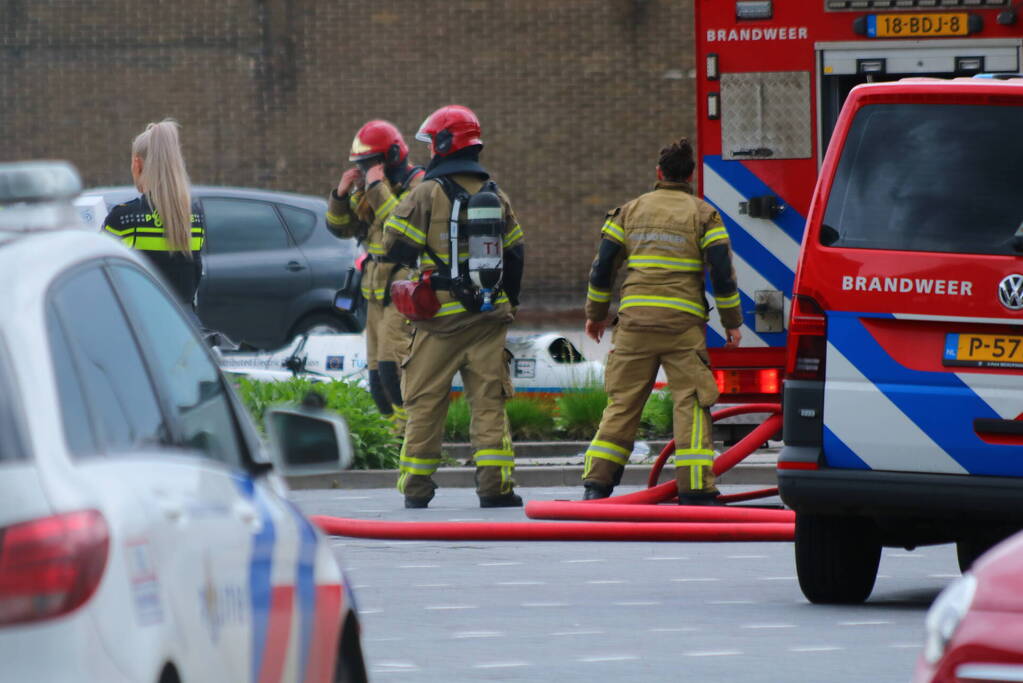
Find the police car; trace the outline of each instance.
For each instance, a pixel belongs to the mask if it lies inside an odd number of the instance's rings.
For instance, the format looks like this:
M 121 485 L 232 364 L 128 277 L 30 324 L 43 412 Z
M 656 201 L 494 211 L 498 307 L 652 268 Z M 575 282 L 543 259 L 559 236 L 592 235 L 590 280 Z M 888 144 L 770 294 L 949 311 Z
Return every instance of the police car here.
M 270 461 L 252 424 L 194 328 L 139 257 L 108 237 L 83 230 L 53 228 L 75 222 L 69 199 L 79 190 L 77 175 L 66 163 L 0 165 L 0 512 L 0 679 L 13 681 L 198 682 L 365 680 L 357 612 L 345 578 L 324 538 L 286 498 L 281 474 L 337 468 L 342 425 L 306 409 L 281 410 L 271 414 L 270 432 L 278 438 Z
M 1015 132 L 1023 115 L 1023 79 L 910 79 L 854 87 L 838 119 L 813 198 L 794 287 L 784 399 L 784 448 L 778 462 L 780 495 L 796 512 L 796 567 L 803 593 L 813 602 L 859 602 L 870 594 L 876 577 L 881 547 L 955 542 L 963 570 L 987 547 L 1023 526 L 1023 210 L 1017 182 L 1023 139 Z

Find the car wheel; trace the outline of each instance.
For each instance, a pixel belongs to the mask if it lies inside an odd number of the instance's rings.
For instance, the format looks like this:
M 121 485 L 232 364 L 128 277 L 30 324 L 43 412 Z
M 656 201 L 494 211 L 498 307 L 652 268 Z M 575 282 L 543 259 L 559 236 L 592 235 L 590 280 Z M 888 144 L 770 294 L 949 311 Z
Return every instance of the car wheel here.
M 291 338 L 305 334 L 332 334 L 347 333 L 353 331 L 348 323 L 344 318 L 327 313 L 314 313 L 306 316 L 300 320 L 295 326 L 292 333 Z
M 850 604 L 863 602 L 870 594 L 876 579 L 881 551 L 881 546 L 872 523 L 866 519 L 804 514 L 797 514 L 795 529 L 795 554 L 797 574 L 802 592 L 812 603 L 833 604 Z
M 365 663 L 359 638 L 360 626 L 353 615 L 349 614 L 345 621 L 339 646 L 334 679 L 334 683 L 367 683 L 368 679 L 365 667 Z
M 985 532 L 979 532 L 957 539 L 956 544 L 957 559 L 960 570 L 964 573 L 969 570 L 974 562 L 982 555 L 995 545 L 1014 533 L 1017 529 L 1005 530 L 999 528 Z

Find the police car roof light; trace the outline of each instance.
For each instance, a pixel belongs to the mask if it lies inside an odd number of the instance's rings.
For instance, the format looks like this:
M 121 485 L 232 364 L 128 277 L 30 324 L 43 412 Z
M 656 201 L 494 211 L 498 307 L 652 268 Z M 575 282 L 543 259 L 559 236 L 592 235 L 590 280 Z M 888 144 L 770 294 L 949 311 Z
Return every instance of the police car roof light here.
M 0 204 L 31 203 L 71 200 L 81 192 L 82 184 L 78 173 L 72 165 L 65 161 L 37 161 L 33 162 L 0 163 Z

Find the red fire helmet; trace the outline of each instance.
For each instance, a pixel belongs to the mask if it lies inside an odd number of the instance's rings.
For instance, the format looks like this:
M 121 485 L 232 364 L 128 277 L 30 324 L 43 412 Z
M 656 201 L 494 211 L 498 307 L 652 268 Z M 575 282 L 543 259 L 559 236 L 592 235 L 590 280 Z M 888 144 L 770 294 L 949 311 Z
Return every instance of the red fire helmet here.
M 390 122 L 383 120 L 371 120 L 362 126 L 353 140 L 349 160 L 356 161 L 370 158 L 378 155 L 382 156 L 386 164 L 390 166 L 402 163 L 408 155 L 408 148 L 399 130 Z
M 459 105 L 450 105 L 439 108 L 424 121 L 416 135 L 417 140 L 431 143 L 431 151 L 438 156 L 446 156 L 461 149 L 474 145 L 482 145 L 480 123 L 474 112 L 469 108 Z

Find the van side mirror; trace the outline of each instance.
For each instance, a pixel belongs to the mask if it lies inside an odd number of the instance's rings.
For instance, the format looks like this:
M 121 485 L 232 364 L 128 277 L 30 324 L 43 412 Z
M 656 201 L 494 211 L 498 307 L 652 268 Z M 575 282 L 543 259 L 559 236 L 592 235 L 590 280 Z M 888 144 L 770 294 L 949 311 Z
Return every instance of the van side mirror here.
M 312 407 L 308 405 L 292 405 L 274 408 L 267 411 L 266 426 L 270 441 L 272 459 L 276 470 L 284 476 L 321 475 L 335 474 L 351 467 L 354 461 L 354 451 L 348 426 L 343 418 L 320 407 Z
M 837 242 L 841 237 L 839 231 L 827 224 L 822 224 L 819 235 L 819 240 L 822 245 L 826 246 L 830 246 Z

